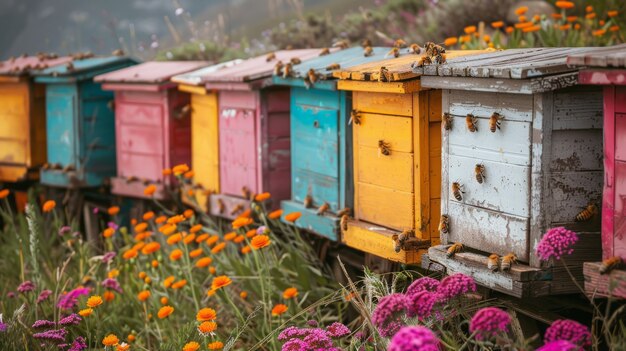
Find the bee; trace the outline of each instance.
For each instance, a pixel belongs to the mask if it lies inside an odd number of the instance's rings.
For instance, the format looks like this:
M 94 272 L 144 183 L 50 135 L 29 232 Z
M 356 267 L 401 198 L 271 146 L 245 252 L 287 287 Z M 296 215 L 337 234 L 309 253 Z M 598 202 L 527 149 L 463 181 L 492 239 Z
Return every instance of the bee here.
M 125 54 L 123 50 L 121 49 L 117 49 L 112 52 L 113 57 L 114 56 L 124 56 Z
M 348 207 L 346 207 L 341 210 L 337 211 L 336 215 L 338 216 L 336 217 L 343 217 L 343 215 L 349 215 L 351 213 L 351 209 Z
M 243 204 L 239 204 L 235 206 L 230 213 L 231 216 L 233 216 L 238 213 L 242 211 L 244 207 Z
M 443 130 L 447 130 L 448 131 L 452 129 L 452 126 L 453 120 L 450 114 L 446 112 L 442 116 L 442 126 Z
M 407 240 L 414 235 L 413 231 L 409 229 L 405 230 L 401 233 L 401 234 L 392 236 L 392 240 L 394 241 L 394 252 L 399 253 L 402 249 Z
M 400 51 L 398 47 L 393 47 L 385 56 L 385 57 L 389 57 L 392 56 L 396 58 L 399 57 L 400 53 Z
M 379 70 L 378 82 L 389 82 L 390 80 L 390 74 L 387 68 L 383 66 L 381 66 Z
M 241 192 L 244 198 L 249 199 L 251 195 L 251 191 L 247 186 L 243 186 L 241 190 Z
M 446 63 L 446 55 L 441 53 L 438 53 L 438 54 L 434 56 L 434 62 L 437 64 L 442 64 Z
M 598 209 L 596 205 L 592 203 L 589 203 L 582 211 L 577 214 L 575 218 L 576 222 L 582 222 L 589 221 L 598 213 Z
M 311 195 L 306 195 L 303 202 L 305 208 L 309 208 L 312 207 L 313 203 L 313 199 Z
M 319 54 L 319 56 L 323 56 L 331 54 L 330 53 L 330 52 L 329 48 L 323 48 Z
M 46 170 L 50 168 L 50 164 L 46 163 L 44 163 L 41 167 L 41 169 Z
M 340 227 L 342 231 L 346 231 L 348 230 L 348 226 L 349 216 L 346 214 L 344 214 L 341 218 L 340 223 Z
M 517 257 L 514 253 L 510 253 L 502 257 L 501 266 L 501 270 L 504 271 L 510 271 L 511 267 L 517 261 Z
M 355 125 L 360 125 L 361 123 L 361 116 L 359 110 L 352 110 L 351 112 L 351 116 L 349 120 L 348 124 L 351 124 L 353 121 Z
M 441 215 L 439 224 L 438 229 L 440 232 L 445 234 L 449 233 L 449 225 L 450 227 L 449 221 L 449 217 L 446 215 Z
M 407 42 L 402 39 L 397 39 L 396 41 L 395 39 L 394 46 L 396 48 L 406 48 L 407 46 Z
M 368 57 L 373 55 L 373 50 L 371 46 L 366 46 L 364 49 L 364 53 L 363 53 L 365 57 Z
M 302 62 L 299 58 L 295 57 L 293 59 L 292 57 L 290 61 L 292 65 L 297 65 L 301 63 Z
M 346 49 L 350 46 L 349 45 L 347 41 L 343 40 L 336 41 L 338 42 L 333 43 L 332 47 L 337 47 L 341 49 L 341 50 Z
M 388 156 L 391 154 L 391 147 L 389 143 L 384 141 L 385 140 L 379 140 L 378 143 L 378 153 L 383 155 Z
M 274 52 L 270 52 L 272 53 L 267 54 L 266 58 L 266 62 L 269 62 L 277 58 L 276 57 L 276 56 Z
M 408 53 L 413 54 L 418 54 L 422 53 L 422 48 L 417 44 L 414 43 L 410 45 L 408 49 Z
M 74 66 L 72 62 L 68 62 L 66 65 L 67 72 L 68 71 L 72 71 L 74 70 Z
M 274 75 L 279 76 L 282 74 L 283 66 L 284 66 L 283 62 L 279 60 L 276 64 L 275 64 L 273 73 Z
M 494 272 L 498 270 L 499 266 L 499 262 L 500 256 L 494 253 L 488 257 L 487 264 L 488 269 Z
M 416 67 L 425 67 L 423 66 L 428 65 L 432 64 L 432 61 L 430 57 L 428 56 L 421 56 L 416 65 Z
M 439 54 L 441 54 L 445 53 L 445 48 L 432 42 L 427 42 L 425 45 L 426 54 L 431 57 L 436 56 Z
M 175 113 L 174 111 L 175 117 L 175 118 L 180 119 L 182 119 L 190 116 L 192 109 L 191 104 L 186 104 L 186 105 L 176 108 Z
M 476 164 L 475 167 L 474 171 L 476 180 L 479 184 L 483 184 L 484 181 L 486 177 L 484 173 L 485 173 L 485 166 L 482 164 Z
M 371 47 L 372 46 L 372 42 L 370 40 L 366 38 L 361 41 L 361 46 L 365 48 L 367 47 Z
M 62 170 L 62 172 L 68 173 L 67 172 L 75 171 L 75 166 L 71 164 L 69 164 L 65 166 Z
M 494 112 L 491 116 L 489 122 L 489 127 L 491 132 L 494 133 L 496 132 L 496 129 L 501 129 L 501 122 L 504 118 L 503 116 L 496 112 Z
M 453 182 L 451 186 L 451 190 L 454 197 L 457 201 L 462 201 L 463 199 L 463 195 L 461 194 L 464 194 L 463 187 L 460 183 L 456 182 Z
M 333 63 L 329 65 L 325 68 L 327 71 L 337 70 L 340 69 L 340 64 L 336 63 Z
M 138 177 L 134 176 L 130 176 L 126 178 L 126 183 L 129 183 L 134 182 L 139 180 Z
M 478 131 L 477 126 L 477 118 L 472 114 L 467 114 L 466 118 L 466 122 L 467 128 L 471 133 L 476 132 Z
M 63 168 L 61 164 L 59 163 L 55 163 L 51 165 L 50 164 L 50 168 L 54 170 L 59 170 Z
M 620 268 L 623 263 L 622 259 L 620 257 L 616 256 L 603 260 L 601 265 L 599 269 L 599 273 L 602 274 L 606 274 L 610 273 L 613 269 Z
M 315 84 L 318 80 L 318 76 L 315 70 L 311 68 L 311 69 L 308 70 L 307 75 L 311 84 Z
M 217 199 L 217 203 L 218 211 L 221 215 L 222 214 L 225 212 L 225 205 L 222 199 Z
M 463 250 L 463 246 L 462 244 L 457 242 L 452 245 L 447 249 L 447 253 L 446 254 L 448 258 L 450 258 L 454 256 L 455 254 L 460 252 Z
M 112 111 L 114 111 L 115 107 L 115 101 L 113 100 L 111 100 L 107 102 L 107 108 Z
M 292 76 L 293 75 L 292 64 L 289 62 L 284 65 L 282 75 L 283 79 L 285 79 Z
M 151 181 L 149 179 L 145 178 L 141 179 L 142 184 L 145 186 L 149 185 Z
M 324 202 L 318 209 L 316 214 L 319 216 L 323 215 L 326 211 L 327 212 L 330 206 L 329 205 L 327 202 Z

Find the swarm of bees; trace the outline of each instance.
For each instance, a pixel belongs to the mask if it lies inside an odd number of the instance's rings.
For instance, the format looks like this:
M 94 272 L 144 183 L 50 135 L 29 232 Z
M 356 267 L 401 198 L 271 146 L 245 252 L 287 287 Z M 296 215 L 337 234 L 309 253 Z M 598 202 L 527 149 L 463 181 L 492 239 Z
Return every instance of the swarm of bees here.
M 449 223 L 449 217 L 446 215 L 441 215 L 439 224 L 438 229 L 441 232 L 439 233 L 445 234 L 449 233 L 450 224 Z
M 463 250 L 463 246 L 461 243 L 457 242 L 456 242 L 447 249 L 447 253 L 446 254 L 448 258 L 452 258 L 455 254 L 460 252 Z
M 413 67 L 421 67 L 432 64 L 433 62 L 437 64 L 442 64 L 446 62 L 445 49 L 441 46 L 432 42 L 427 42 L 424 48 L 425 52 L 425 56 L 421 57 L 419 61 L 413 64 Z M 419 52 L 421 53 L 421 49 Z
M 495 111 L 491 116 L 489 121 L 490 131 L 495 134 L 496 130 L 501 130 L 501 122 L 504 118 L 505 117 Z
M 410 239 L 415 237 L 415 232 L 410 229 L 406 229 L 408 230 L 404 230 L 401 234 L 397 235 L 397 234 L 392 235 L 392 239 L 394 244 L 394 252 L 399 253 L 402 249 L 406 249 L 407 245 L 407 244 Z
M 621 257 L 616 256 L 603 260 L 601 265 L 599 269 L 599 273 L 602 274 L 607 274 L 611 272 L 613 270 L 622 267 L 623 263 L 624 263 Z
M 577 222 L 584 222 L 589 221 L 595 217 L 598 212 L 598 210 L 597 206 L 593 203 L 589 203 L 583 210 L 576 215 L 575 220 Z
M 354 122 L 355 125 L 360 125 L 361 123 L 361 118 L 360 111 L 358 110 L 354 110 L 354 108 L 351 112 L 351 116 L 348 123 L 349 125 Z
M 458 182 L 453 182 L 451 185 L 451 191 L 454 198 L 458 201 L 462 201 L 464 192 L 463 189 L 463 185 L 462 185 Z
M 479 184 L 483 184 L 484 181 L 486 177 L 485 176 L 485 168 L 484 164 L 477 164 L 475 165 L 475 169 L 474 171 L 476 180 Z
M 379 158 L 381 154 L 387 156 L 389 156 L 391 153 L 391 148 L 390 143 L 386 142 L 383 140 L 379 140 L 378 143 L 378 152 Z
M 324 202 L 318 209 L 316 213 L 319 216 L 323 215 L 323 214 L 329 210 L 330 206 L 327 202 Z
M 450 131 L 452 128 L 453 120 L 450 114 L 451 113 L 445 112 L 442 116 L 442 129 L 445 131 Z
M 477 117 L 476 117 L 472 114 L 470 113 L 466 115 L 466 125 L 468 130 L 473 133 L 478 131 L 477 124 Z

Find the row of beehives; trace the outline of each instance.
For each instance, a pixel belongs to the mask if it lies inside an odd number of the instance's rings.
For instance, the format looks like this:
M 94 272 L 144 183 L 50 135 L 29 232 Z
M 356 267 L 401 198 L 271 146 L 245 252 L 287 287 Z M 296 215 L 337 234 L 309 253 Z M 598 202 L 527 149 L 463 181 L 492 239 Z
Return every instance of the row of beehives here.
M 489 287 L 519 296 L 572 292 L 562 267 L 540 263 L 532 250 L 546 229 L 560 225 L 579 231 L 581 240 L 569 262 L 580 277 L 582 261 L 599 261 L 602 242 L 605 256 L 624 255 L 619 227 L 624 225 L 622 203 L 626 175 L 619 176 L 620 160 L 618 106 L 612 131 L 614 152 L 603 152 L 613 167 L 603 167 L 602 94 L 596 87 L 578 84 L 578 69 L 566 65 L 567 56 L 595 51 L 589 48 L 508 50 L 496 52 L 460 51 L 446 53 L 447 62 L 416 65 L 423 57 L 402 50 L 398 58 L 385 58 L 386 48 L 375 48 L 367 57 L 359 47 L 322 55 L 319 49 L 280 51 L 270 55 L 208 67 L 204 62 L 151 62 L 121 69 L 135 63 L 125 58 L 43 58 L 59 64 L 40 70 L 11 69 L 36 58 L 20 58 L 0 66 L 3 114 L 9 122 L 0 131 L 2 181 L 15 181 L 42 164 L 41 183 L 65 187 L 96 186 L 110 178 L 113 194 L 142 198 L 147 184 L 157 185 L 156 197 L 165 197 L 171 179 L 160 170 L 189 162 L 195 171 L 194 186 L 196 200 L 214 215 L 233 218 L 250 206 L 248 195 L 271 192 L 274 206 L 303 213 L 296 225 L 368 253 L 402 263 L 419 263 L 424 252 L 451 271 L 465 271 Z M 487 256 L 514 254 L 518 260 L 507 273 L 487 268 Z M 600 213 L 592 209 L 601 207 L 604 169 L 607 179 L 602 219 L 606 221 L 600 241 Z M 445 255 L 449 243 L 460 242 L 464 250 L 450 258 Z M 290 71 L 271 76 L 278 62 L 293 62 Z M 623 101 L 624 93 L 617 87 L 615 102 Z M 348 208 L 348 220 L 340 220 Z

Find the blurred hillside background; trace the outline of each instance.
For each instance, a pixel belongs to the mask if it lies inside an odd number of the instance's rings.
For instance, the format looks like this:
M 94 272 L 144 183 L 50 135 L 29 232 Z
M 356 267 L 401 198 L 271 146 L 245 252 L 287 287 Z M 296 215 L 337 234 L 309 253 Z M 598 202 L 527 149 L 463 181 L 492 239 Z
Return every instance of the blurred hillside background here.
M 206 59 L 214 61 L 257 54 L 284 47 L 328 47 L 333 41 L 347 40 L 354 45 L 366 37 L 376 45 L 389 45 L 397 38 L 403 38 L 408 42 L 443 41 L 447 38 L 458 36 L 462 43 L 464 28 L 483 22 L 488 24 L 498 20 L 511 25 L 521 20 L 515 13 L 516 8 L 527 5 L 529 10 L 525 15 L 540 24 L 542 18 L 553 18 L 561 12 L 555 1 L 547 0 L 331 0 L 108 0 L 104 1 L 68 0 L 0 0 L 0 57 L 5 58 L 25 53 L 52 52 L 62 54 L 80 51 L 90 51 L 96 54 L 107 54 L 118 48 L 141 59 Z M 619 15 L 606 25 L 605 40 L 591 43 L 601 45 L 624 41 L 624 26 L 615 27 L 615 23 L 624 23 L 626 4 L 624 0 L 577 0 L 575 8 L 568 10 L 567 15 L 577 15 L 577 21 L 586 21 L 590 30 L 602 28 L 604 21 L 600 16 L 611 10 L 617 10 Z M 567 45 L 590 45 L 583 35 L 572 35 L 571 41 L 545 39 L 530 43 L 534 46 Z M 585 20 L 587 6 L 592 6 L 598 18 Z M 566 18 L 562 18 L 562 25 L 567 25 Z

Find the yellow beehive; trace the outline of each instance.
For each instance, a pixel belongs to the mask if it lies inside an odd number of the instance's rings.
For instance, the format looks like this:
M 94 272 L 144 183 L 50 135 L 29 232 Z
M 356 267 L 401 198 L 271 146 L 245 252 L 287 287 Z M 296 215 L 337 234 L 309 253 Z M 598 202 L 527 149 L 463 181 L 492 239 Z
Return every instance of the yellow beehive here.
M 349 221 L 342 237 L 346 245 L 393 261 L 415 264 L 421 262 L 421 256 L 432 245 L 440 243 L 438 227 L 440 207 L 441 161 L 441 90 L 422 89 L 418 75 L 412 72 L 412 65 L 422 57 L 409 53 L 399 57 L 357 66 L 335 72 L 334 76 L 340 79 L 338 83 L 338 89 L 353 91 L 353 113 L 360 123 L 353 123 L 353 156 L 355 200 L 354 218 Z M 393 239 L 404 231 L 410 231 L 416 235 L 403 243 Z M 471 54 L 480 51 L 456 51 L 447 53 L 447 58 Z

